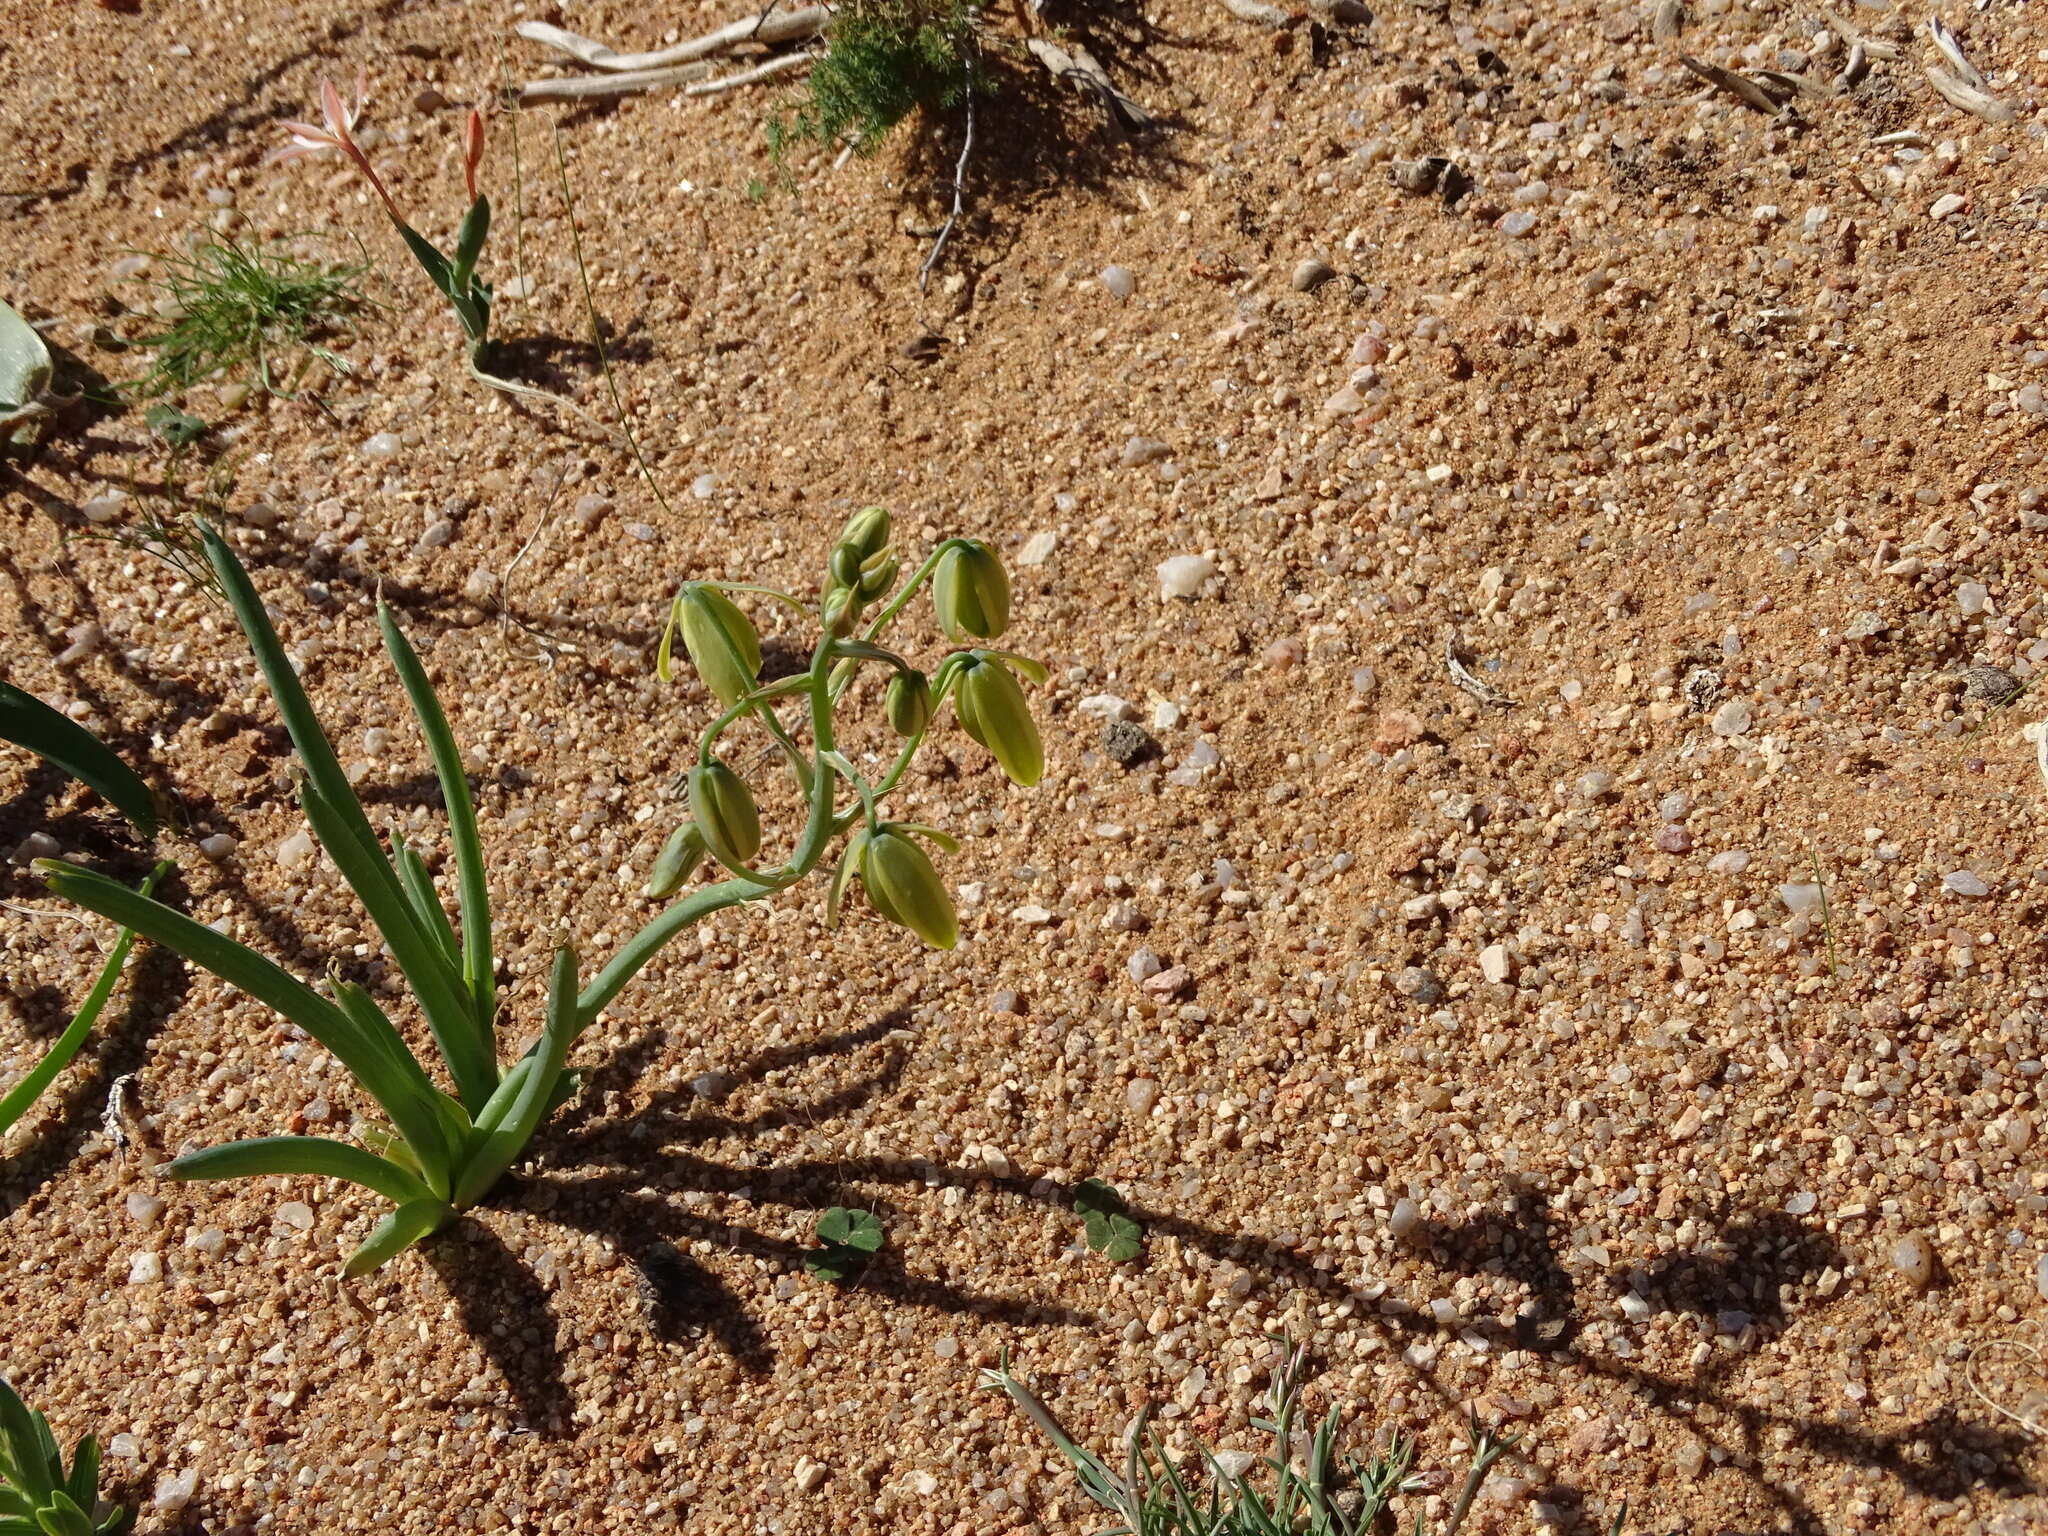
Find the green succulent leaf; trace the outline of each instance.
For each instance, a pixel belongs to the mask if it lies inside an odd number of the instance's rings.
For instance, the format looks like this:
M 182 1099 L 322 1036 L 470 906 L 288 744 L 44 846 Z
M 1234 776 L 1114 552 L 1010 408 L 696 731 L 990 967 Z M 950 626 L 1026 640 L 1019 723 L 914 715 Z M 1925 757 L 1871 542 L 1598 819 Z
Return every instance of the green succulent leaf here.
M 10 305 L 0 301 L 0 423 L 30 413 L 49 386 L 53 372 L 50 354 L 40 334 Z
M 1090 1249 L 1101 1253 L 1112 1262 L 1129 1262 L 1141 1256 L 1143 1245 L 1142 1226 L 1130 1215 L 1126 1202 L 1114 1186 L 1099 1178 L 1090 1178 L 1075 1188 L 1072 1207 L 1083 1220 L 1084 1236 Z
M 428 1197 L 405 1202 L 379 1220 L 363 1243 L 354 1250 L 344 1267 L 345 1278 L 356 1278 L 371 1272 L 439 1229 L 453 1214 L 453 1208 L 440 1199 Z
M 232 1142 L 182 1155 L 167 1166 L 169 1176 L 182 1182 L 272 1175 L 334 1177 L 362 1185 L 400 1204 L 432 1197 L 430 1191 L 415 1175 L 368 1150 L 332 1139 L 298 1136 L 281 1136 Z

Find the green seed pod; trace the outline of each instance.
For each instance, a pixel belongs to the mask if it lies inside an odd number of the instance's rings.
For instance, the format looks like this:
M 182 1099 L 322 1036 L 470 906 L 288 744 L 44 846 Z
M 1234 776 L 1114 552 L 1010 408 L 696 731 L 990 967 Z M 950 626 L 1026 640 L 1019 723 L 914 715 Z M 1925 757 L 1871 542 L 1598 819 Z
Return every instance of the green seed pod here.
M 957 917 L 952 899 L 923 848 L 897 828 L 886 824 L 879 831 L 866 837 L 858 855 L 860 875 L 871 905 L 887 920 L 909 929 L 935 948 L 951 950 L 958 942 Z
M 915 736 L 926 729 L 932 714 L 932 693 L 928 679 L 920 672 L 897 672 L 891 679 L 885 691 L 885 708 L 890 725 L 897 735 L 907 738 Z
M 1010 583 L 1001 561 L 989 546 L 978 540 L 966 540 L 949 548 L 936 564 L 933 580 L 933 601 L 940 625 L 949 638 L 958 641 L 968 636 L 993 640 L 1007 628 L 1010 606 Z
M 694 821 L 685 821 L 672 832 L 657 856 L 644 889 L 644 895 L 658 899 L 665 899 L 681 887 L 701 863 L 707 852 L 702 833 Z
M 1012 781 L 1025 788 L 1036 784 L 1044 773 L 1043 745 L 1020 683 L 1001 661 L 976 654 L 962 669 L 955 693 L 957 716 L 970 737 L 989 750 Z
M 848 547 L 856 551 L 856 563 L 864 562 L 885 548 L 889 539 L 891 522 L 890 515 L 885 508 L 877 506 L 867 508 L 856 514 L 845 526 L 838 542 L 841 547 Z
M 707 849 L 721 863 L 737 872 L 757 854 L 762 841 L 757 805 L 745 782 L 723 762 L 716 759 L 691 770 L 688 782 L 688 799 L 693 820 Z

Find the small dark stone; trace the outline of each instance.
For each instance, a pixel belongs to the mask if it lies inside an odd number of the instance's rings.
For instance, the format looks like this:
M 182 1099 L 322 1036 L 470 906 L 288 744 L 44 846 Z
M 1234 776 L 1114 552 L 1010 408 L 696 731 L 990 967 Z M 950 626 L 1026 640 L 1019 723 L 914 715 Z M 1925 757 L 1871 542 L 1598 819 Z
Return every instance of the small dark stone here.
M 1110 759 L 1127 768 L 1160 755 L 1160 744 L 1143 728 L 1129 721 L 1115 720 L 1106 724 L 1102 737 L 1103 749 Z
M 1540 1312 L 1522 1312 L 1515 1317 L 1513 1329 L 1517 1344 L 1528 1351 L 1551 1352 L 1568 1346 L 1577 1327 L 1570 1316 L 1547 1316 Z

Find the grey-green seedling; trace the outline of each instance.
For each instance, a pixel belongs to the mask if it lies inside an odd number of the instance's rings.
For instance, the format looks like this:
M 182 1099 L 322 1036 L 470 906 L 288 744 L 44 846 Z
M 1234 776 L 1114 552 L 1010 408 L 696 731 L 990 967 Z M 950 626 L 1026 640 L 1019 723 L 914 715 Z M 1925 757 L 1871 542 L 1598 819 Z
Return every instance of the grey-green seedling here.
M 284 1014 L 337 1058 L 387 1118 L 359 1129 L 362 1146 L 319 1137 L 279 1136 L 212 1147 L 177 1157 L 168 1172 L 180 1180 L 282 1175 L 344 1178 L 383 1195 L 395 1204 L 346 1263 L 350 1276 L 373 1270 L 484 1198 L 521 1155 L 539 1126 L 577 1087 L 566 1061 L 572 1045 L 622 989 L 667 943 L 708 914 L 785 891 L 813 870 L 837 838 L 848 838 L 831 906 L 857 871 L 878 911 L 936 942 L 953 937 L 951 900 L 911 836 L 953 841 L 926 828 L 880 822 L 878 805 L 909 765 L 923 733 L 905 743 L 887 780 L 871 785 L 836 746 L 834 677 L 842 666 L 909 665 L 872 642 L 849 633 L 858 605 L 826 600 L 822 635 L 807 673 L 758 686 L 759 640 L 723 593 L 706 587 L 689 593 L 684 633 L 693 657 L 735 695 L 705 736 L 692 786 L 705 846 L 734 876 L 691 892 L 645 924 L 588 983 L 580 984 L 574 948 L 555 951 L 540 1031 L 509 1068 L 498 1057 L 500 1003 L 485 855 L 463 760 L 425 669 L 385 605 L 377 610 L 382 636 L 426 741 L 446 806 L 461 924 L 451 924 L 425 860 L 395 832 L 388 854 L 341 765 L 247 572 L 215 529 L 200 524 L 202 546 L 287 727 L 301 768 L 300 801 L 313 834 L 364 906 L 436 1043 L 454 1093 L 435 1083 L 367 989 L 336 973 L 324 996 L 238 942 L 108 878 L 54 859 L 36 865 L 58 893 L 154 940 Z M 762 716 L 791 757 L 807 800 L 806 823 L 788 862 L 756 868 L 762 833 L 749 790 L 711 754 L 721 732 L 743 717 Z M 1001 653 L 972 651 L 947 658 L 934 697 L 944 698 L 969 667 L 1036 666 Z M 809 706 L 809 750 L 774 716 L 773 701 L 796 696 Z M 1028 717 L 987 722 L 1018 754 L 1037 734 Z M 899 611 L 957 540 L 929 560 L 884 613 Z M 875 553 L 887 542 L 886 513 L 855 521 Z M 853 803 L 839 804 L 840 781 L 853 787 Z
M 883 1245 L 884 1231 L 879 1219 L 868 1211 L 834 1206 L 821 1216 L 815 1230 L 821 1247 L 805 1257 L 805 1268 L 825 1281 L 837 1283 L 860 1271 Z
M 0 441 L 23 441 L 34 429 L 26 424 L 47 412 L 41 401 L 53 377 L 52 361 L 46 344 L 35 328 L 11 306 L 0 301 Z
M 1101 1178 L 1090 1178 L 1075 1188 L 1073 1200 L 1074 1211 L 1083 1219 L 1085 1238 L 1089 1248 L 1116 1263 L 1130 1262 L 1140 1257 L 1143 1250 L 1143 1231 L 1139 1223 L 1132 1217 L 1120 1192 Z
M 69 1473 L 45 1414 L 28 1408 L 4 1378 L 0 1378 L 0 1536 L 93 1536 L 118 1530 L 127 1518 L 119 1506 L 97 1517 L 100 1452 L 96 1439 L 88 1433 L 76 1444 Z
M 202 242 L 187 255 L 161 254 L 164 325 L 133 343 L 155 352 L 150 369 L 130 388 L 149 396 L 206 382 L 231 383 L 246 369 L 265 393 L 289 397 L 315 361 L 342 375 L 350 371 L 344 360 L 320 342 L 323 336 L 345 331 L 364 302 L 359 284 L 370 263 L 329 263 L 295 256 L 281 249 L 226 240 Z
M 1334 1404 L 1316 1427 L 1304 1456 L 1296 1443 L 1296 1422 L 1309 1365 L 1305 1349 L 1288 1347 L 1270 1385 L 1266 1415 L 1252 1418 L 1252 1426 L 1271 1435 L 1272 1452 L 1237 1471 L 1228 1470 L 1215 1450 L 1201 1449 L 1206 1476 L 1187 1476 L 1169 1460 L 1148 1430 L 1149 1409 L 1140 1415 L 1128 1438 L 1121 1470 L 1074 1439 L 1047 1406 L 1010 1370 L 1008 1360 L 981 1373 L 982 1385 L 1003 1392 L 1043 1432 L 1072 1467 L 1085 1495 L 1118 1520 L 1100 1536 L 1364 1536 L 1381 1528 L 1380 1519 L 1395 1497 L 1423 1486 L 1410 1475 L 1415 1447 L 1396 1434 L 1384 1453 L 1365 1463 L 1346 1453 L 1339 1464 L 1337 1444 L 1342 1427 L 1342 1409 Z

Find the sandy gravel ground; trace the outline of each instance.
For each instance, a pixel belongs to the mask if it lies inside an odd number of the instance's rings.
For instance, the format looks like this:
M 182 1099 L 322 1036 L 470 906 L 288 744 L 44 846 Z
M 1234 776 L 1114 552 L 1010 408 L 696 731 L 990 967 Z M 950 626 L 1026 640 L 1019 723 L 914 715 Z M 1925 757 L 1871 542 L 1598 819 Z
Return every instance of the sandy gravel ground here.
M 477 773 L 521 1038 L 559 932 L 601 954 L 652 911 L 636 887 L 680 807 L 670 788 L 710 701 L 650 675 L 668 593 L 686 575 L 813 585 L 848 511 L 888 503 L 908 548 L 982 531 L 1017 572 L 1015 644 L 1049 662 L 1046 783 L 1017 791 L 958 733 L 911 783 L 904 811 L 962 832 L 963 945 L 939 956 L 868 915 L 827 933 L 821 886 L 707 923 L 650 969 L 579 1048 L 595 1078 L 488 1209 L 365 1283 L 338 1279 L 377 1202 L 312 1180 L 170 1187 L 150 1168 L 178 1148 L 350 1119 L 352 1085 L 263 1009 L 148 951 L 94 1048 L 0 1153 L 0 1367 L 70 1435 L 112 1435 L 108 1482 L 153 1531 L 1075 1532 L 1095 1528 L 1063 1470 L 975 1373 L 1005 1350 L 1073 1426 L 1105 1442 L 1147 1401 L 1174 1444 L 1242 1445 L 1281 1332 L 1313 1348 L 1312 1405 L 1351 1403 L 1358 1444 L 1401 1429 L 1448 1475 L 1466 1410 L 1523 1433 L 1467 1531 L 1629 1531 L 2034 1533 L 2048 1527 L 2037 1440 L 2048 1385 L 2021 1352 L 2048 1312 L 2048 1174 L 2040 1155 L 2048 831 L 2026 696 L 1994 709 L 1965 667 L 2031 682 L 2048 656 L 2043 386 L 2048 383 L 2048 19 L 2037 5 L 1941 7 L 2013 122 L 1988 124 L 1933 93 L 1922 9 L 1842 11 L 1886 59 L 1838 94 L 1853 35 L 1824 5 L 1704 2 L 1662 41 L 1645 6 L 1388 6 L 1369 26 L 1266 30 L 1190 0 L 1066 21 L 1169 131 L 1131 144 L 1003 48 L 967 222 L 922 301 L 915 286 L 958 128 L 927 124 L 870 162 L 767 155 L 768 90 L 562 113 L 598 305 L 666 511 L 607 428 L 485 395 L 368 195 L 333 162 L 263 163 L 323 76 L 369 75 L 371 151 L 401 200 L 442 237 L 459 202 L 460 107 L 543 65 L 504 4 L 50 5 L 0 5 L 0 290 L 83 364 L 123 380 L 143 365 L 94 339 L 132 326 L 166 250 L 206 227 L 378 257 L 377 300 L 316 404 L 189 394 L 233 480 L 223 510 L 374 813 L 444 853 L 426 758 L 376 648 L 378 582 L 427 654 Z M 384 973 L 336 872 L 301 851 L 282 729 L 226 616 L 148 556 L 74 536 L 143 507 L 165 464 L 134 411 L 91 420 L 0 478 L 0 611 L 10 679 L 76 710 L 175 793 L 217 860 L 181 841 L 175 899 L 296 969 Z M 509 366 L 606 418 L 539 112 L 522 118 L 526 300 L 500 306 Z M 0 1083 L 21 1071 L 88 983 L 106 934 L 69 919 L 16 861 L 6 866 Z M 0 850 L 58 848 L 134 875 L 146 861 L 102 806 L 14 753 L 0 754 Z M 886 1257 L 844 1291 L 801 1271 L 816 1212 L 839 1202 L 885 1215 Z M 1119 1268 L 1081 1250 L 1065 1191 L 1097 1174 L 1124 1188 L 1149 1228 L 1144 1262 Z M 1687 74 L 1678 54 L 1824 82 L 1773 118 Z M 578 2 L 549 16 L 620 45 L 653 41 L 646 6 Z M 493 113 L 486 178 L 510 209 L 510 123 Z M 101 1109 L 124 1074 L 133 1148 L 118 1156 Z M 502 211 L 491 275 L 514 277 L 513 219 Z M 1447 208 L 1432 155 L 1474 184 Z

